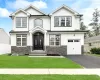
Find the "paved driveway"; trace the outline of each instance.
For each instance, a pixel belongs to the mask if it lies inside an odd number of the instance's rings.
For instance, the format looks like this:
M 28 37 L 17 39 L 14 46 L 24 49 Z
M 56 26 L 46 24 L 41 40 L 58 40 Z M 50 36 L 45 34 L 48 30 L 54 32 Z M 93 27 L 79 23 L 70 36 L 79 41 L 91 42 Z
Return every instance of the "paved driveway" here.
M 90 55 L 71 55 L 69 56 L 65 56 L 68 58 L 76 62 L 86 68 L 100 68 L 100 57 L 98 57 Z

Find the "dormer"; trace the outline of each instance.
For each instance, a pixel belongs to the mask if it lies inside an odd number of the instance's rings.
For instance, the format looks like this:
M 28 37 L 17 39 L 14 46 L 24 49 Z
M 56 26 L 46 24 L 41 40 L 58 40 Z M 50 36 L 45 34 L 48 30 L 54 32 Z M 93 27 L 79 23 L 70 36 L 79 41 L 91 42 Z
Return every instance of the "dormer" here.
M 23 10 L 31 14 L 32 15 L 47 15 L 45 13 L 39 10 L 39 9 L 32 5 L 29 6 Z
M 28 25 L 29 17 L 31 16 L 30 13 L 27 12 L 22 9 L 20 9 L 10 15 L 11 19 L 12 17 L 13 23 L 13 30 L 17 31 L 21 31 L 20 27 L 21 28 L 24 28 L 22 30 L 28 31 Z
M 51 27 L 52 25 L 51 30 L 55 30 L 53 31 L 58 30 L 58 31 L 61 30 L 63 31 L 66 30 L 64 31 L 69 30 L 79 30 L 80 28 L 80 19 L 82 15 L 81 15 L 77 12 L 65 5 L 62 6 L 58 8 L 53 12 L 50 14 L 51 18 Z

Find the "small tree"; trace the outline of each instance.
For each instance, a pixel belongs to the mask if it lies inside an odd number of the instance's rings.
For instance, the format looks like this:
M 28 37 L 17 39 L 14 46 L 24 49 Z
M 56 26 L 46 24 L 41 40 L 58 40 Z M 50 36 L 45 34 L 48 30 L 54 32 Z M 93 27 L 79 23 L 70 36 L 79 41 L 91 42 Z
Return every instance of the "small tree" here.
M 93 15 L 92 22 L 88 25 L 93 26 L 94 32 L 96 36 L 99 35 L 100 23 L 99 23 L 100 11 L 97 9 L 96 8 L 94 13 L 93 11 Z
M 90 30 L 88 33 L 88 37 L 92 37 L 93 35 Z
M 87 27 L 85 26 L 83 22 L 81 22 L 80 29 L 81 30 L 86 30 Z

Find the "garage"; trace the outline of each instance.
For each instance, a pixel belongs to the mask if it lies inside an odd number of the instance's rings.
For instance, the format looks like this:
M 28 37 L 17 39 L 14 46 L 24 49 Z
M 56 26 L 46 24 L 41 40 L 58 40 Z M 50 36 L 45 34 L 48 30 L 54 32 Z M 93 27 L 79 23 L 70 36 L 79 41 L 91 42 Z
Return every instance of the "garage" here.
M 80 39 L 68 39 L 67 43 L 68 41 L 67 51 L 67 55 L 80 55 L 81 53 L 81 45 L 80 41 L 81 43 Z

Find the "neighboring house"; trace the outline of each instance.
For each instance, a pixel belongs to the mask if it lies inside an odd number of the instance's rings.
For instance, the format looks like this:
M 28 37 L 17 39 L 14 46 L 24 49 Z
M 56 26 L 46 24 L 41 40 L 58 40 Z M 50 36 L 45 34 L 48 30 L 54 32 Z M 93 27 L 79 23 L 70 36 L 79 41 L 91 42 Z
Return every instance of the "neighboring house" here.
M 27 54 L 36 54 L 40 53 L 41 56 L 43 52 L 45 56 L 47 54 L 52 54 L 69 55 L 79 55 L 83 53 L 84 41 L 84 33 L 88 32 L 80 30 L 80 19 L 82 15 L 81 15 L 75 11 L 68 7 L 64 5 L 57 9 L 55 11 L 48 15 L 44 13 L 35 7 L 31 5 L 30 6 L 24 9 L 20 9 L 10 15 L 10 16 L 12 19 L 13 24 L 13 28 L 10 32 L 11 38 L 11 49 L 12 53 Z
M 86 52 L 90 52 L 91 48 L 96 48 L 94 47 L 99 48 L 100 46 L 100 35 L 91 37 L 85 39 L 84 51 Z
M 2 54 L 11 53 L 11 47 L 10 42 L 10 38 L 6 32 L 5 33 L 4 29 L 0 28 L 0 56 Z

